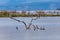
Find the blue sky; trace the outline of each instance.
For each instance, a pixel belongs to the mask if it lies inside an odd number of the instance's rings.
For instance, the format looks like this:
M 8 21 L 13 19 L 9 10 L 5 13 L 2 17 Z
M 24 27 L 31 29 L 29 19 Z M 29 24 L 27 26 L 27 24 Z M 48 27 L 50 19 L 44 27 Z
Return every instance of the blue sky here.
M 38 2 L 60 2 L 60 0 L 0 0 L 0 5 L 1 5 L 9 3 L 10 5 L 11 2 L 16 3 L 14 2 L 18 3 L 16 2 L 23 3 L 27 3 Z
M 23 4 L 23 5 L 29 4 L 27 5 L 30 8 L 29 6 L 32 5 L 31 9 L 39 9 L 39 8 L 42 8 L 42 9 L 49 9 L 50 7 L 53 7 L 53 8 L 59 8 L 60 7 L 60 0 L 0 0 L 0 6 L 4 6 L 5 5 L 8 6 L 8 5 L 20 5 L 21 4 L 22 5 Z M 35 8 L 33 6 L 36 6 Z M 2 7 L 0 8 L 0 11 Z M 3 8 L 4 9 L 7 7 Z M 11 8 L 14 9 L 14 8 Z M 36 3 L 34 4 L 34 3 Z M 35 4 L 37 4 L 35 5 Z M 51 5 L 51 4 L 53 4 Z M 47 5 L 45 6 L 45 5 Z M 49 7 L 47 8 L 47 7 Z M 52 3 L 51 2 L 52 2 Z M 39 3 L 39 4 L 38 3 Z M 44 3 L 45 3 L 45 4 Z M 47 3 L 48 3 L 48 4 Z M 50 3 L 50 4 L 49 3 Z M 32 4 L 33 4 L 33 5 Z M 41 5 L 40 5 L 41 4 Z M 43 6 L 42 6 L 43 5 Z M 40 7 L 41 6 L 41 7 Z M 33 7 L 33 8 L 32 7 Z M 21 9 L 22 9 L 22 8 Z

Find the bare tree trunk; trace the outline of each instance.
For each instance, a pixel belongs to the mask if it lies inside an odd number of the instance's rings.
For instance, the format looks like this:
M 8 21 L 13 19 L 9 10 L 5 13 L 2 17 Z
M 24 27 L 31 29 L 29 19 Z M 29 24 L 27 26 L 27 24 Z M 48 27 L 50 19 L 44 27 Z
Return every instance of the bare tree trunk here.
M 31 17 L 32 18 L 29 24 L 29 29 L 30 27 L 31 26 L 33 21 L 38 19 L 38 17 L 37 17 L 34 19 Z
M 24 21 L 23 21 L 16 19 L 12 17 L 9 17 L 12 19 L 18 22 L 21 22 L 25 25 L 26 31 L 28 28 L 29 30 L 32 24 L 33 20 L 37 20 L 39 18 L 37 17 L 34 19 L 32 18 L 28 26 Z

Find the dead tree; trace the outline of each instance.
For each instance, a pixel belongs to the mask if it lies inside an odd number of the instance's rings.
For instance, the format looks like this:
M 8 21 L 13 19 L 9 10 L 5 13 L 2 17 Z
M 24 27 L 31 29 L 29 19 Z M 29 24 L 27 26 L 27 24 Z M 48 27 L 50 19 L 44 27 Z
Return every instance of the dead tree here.
M 32 24 L 33 20 L 37 20 L 38 18 L 39 17 L 34 18 L 30 17 L 32 18 L 28 26 L 26 23 L 26 22 L 16 19 L 12 17 L 9 17 L 12 19 L 18 22 L 21 22 L 25 25 L 26 31 L 28 28 L 29 30 Z M 34 28 L 34 30 L 35 30 L 35 29 Z

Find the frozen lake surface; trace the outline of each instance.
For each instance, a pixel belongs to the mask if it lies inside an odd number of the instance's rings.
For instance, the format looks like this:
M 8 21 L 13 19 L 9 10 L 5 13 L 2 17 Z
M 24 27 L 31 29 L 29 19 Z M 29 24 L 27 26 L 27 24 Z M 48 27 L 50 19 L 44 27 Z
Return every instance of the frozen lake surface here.
M 16 21 L 9 18 L 0 18 L 0 40 L 60 40 L 60 17 L 40 17 L 42 18 L 35 20 L 37 21 L 33 21 L 34 26 L 35 25 L 38 25 L 39 27 L 42 26 L 43 26 L 47 29 L 45 30 L 38 30 L 34 31 L 32 30 L 28 30 L 26 31 L 23 23 L 20 23 Z M 23 18 L 19 17 L 17 18 L 15 19 L 17 19 L 25 21 L 27 24 L 30 22 L 31 18 L 27 18 L 26 16 L 26 18 L 22 17 Z M 19 30 L 17 32 L 16 27 L 17 25 L 19 28 Z

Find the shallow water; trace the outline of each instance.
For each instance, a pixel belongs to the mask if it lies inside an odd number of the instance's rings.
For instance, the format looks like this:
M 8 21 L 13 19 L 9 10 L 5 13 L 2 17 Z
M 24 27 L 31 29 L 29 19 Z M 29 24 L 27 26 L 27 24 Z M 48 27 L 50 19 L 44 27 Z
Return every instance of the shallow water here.
M 41 17 L 41 18 L 34 21 L 33 22 L 34 25 L 38 25 L 39 27 L 43 26 L 47 29 L 43 31 L 44 30 L 38 30 L 34 31 L 31 29 L 32 30 L 28 30 L 26 31 L 23 23 L 20 23 L 16 21 L 9 18 L 0 18 L 0 40 L 60 40 L 60 17 Z M 20 18 L 22 17 L 17 17 L 19 18 L 15 18 L 17 19 L 25 21 L 27 24 L 27 26 L 30 21 L 32 19 L 27 17 L 26 18 L 24 17 Z M 16 27 L 17 25 L 19 28 L 19 30 L 17 32 Z

